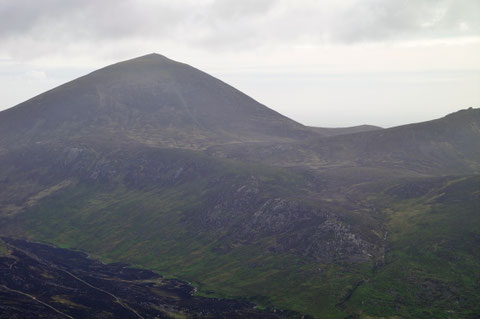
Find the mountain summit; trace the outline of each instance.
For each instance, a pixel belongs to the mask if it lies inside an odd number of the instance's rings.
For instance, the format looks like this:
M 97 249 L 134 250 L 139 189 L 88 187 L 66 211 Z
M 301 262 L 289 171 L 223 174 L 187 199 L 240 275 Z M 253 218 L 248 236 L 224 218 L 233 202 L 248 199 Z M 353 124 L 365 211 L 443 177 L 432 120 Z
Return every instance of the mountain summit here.
M 174 146 L 194 148 L 212 144 L 245 141 L 279 140 L 300 137 L 311 134 L 307 128 L 270 109 L 225 83 L 191 66 L 171 60 L 159 54 L 151 54 L 108 66 L 65 84 L 0 113 L 0 132 L 3 142 L 11 137 L 21 135 L 24 142 L 56 139 L 60 136 L 64 139 L 83 139 L 99 135 L 112 140 L 129 140 L 161 146 Z

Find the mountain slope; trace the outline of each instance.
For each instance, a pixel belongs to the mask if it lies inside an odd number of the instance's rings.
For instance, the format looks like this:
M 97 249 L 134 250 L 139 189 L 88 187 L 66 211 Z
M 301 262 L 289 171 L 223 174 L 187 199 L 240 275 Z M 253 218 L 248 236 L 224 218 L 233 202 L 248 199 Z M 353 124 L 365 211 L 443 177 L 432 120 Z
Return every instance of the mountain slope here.
M 455 172 L 457 173 L 480 172 L 480 109 L 472 109 L 458 111 L 436 120 L 401 126 L 379 131 L 366 132 L 350 135 L 338 136 L 328 140 L 319 142 L 317 151 L 322 154 L 328 154 L 336 159 L 354 159 L 358 163 L 363 165 L 380 166 L 384 165 L 391 166 L 403 167 L 418 171 L 441 173 Z
M 471 302 L 478 296 L 472 293 L 479 280 L 470 271 L 480 264 L 478 253 L 462 243 L 477 243 L 479 147 L 479 110 L 464 110 L 438 120 L 388 129 L 328 137 L 278 114 L 220 81 L 193 68 L 158 55 L 149 55 L 107 67 L 45 93 L 0 114 L 0 234 L 55 244 L 65 248 L 81 249 L 107 262 L 127 262 L 192 282 L 202 295 L 240 298 L 259 303 L 262 307 L 287 309 L 323 318 L 342 318 L 364 314 L 378 316 L 429 317 L 448 318 L 448 310 L 468 315 L 477 310 Z M 460 258 L 454 276 L 440 280 L 431 265 L 450 257 L 455 248 Z M 428 303 L 433 300 L 429 294 L 421 303 L 408 298 L 408 292 L 419 284 L 427 284 L 427 289 L 414 290 L 423 296 L 433 291 L 443 297 L 434 310 Z M 388 279 L 408 277 L 413 272 L 417 277 L 396 287 L 389 287 Z M 438 255 L 422 254 L 413 248 L 422 245 Z M 449 293 L 449 284 L 459 277 L 454 295 Z M 441 270 L 444 275 L 457 261 L 453 260 Z M 460 241 L 455 234 L 458 229 L 465 233 Z
M 475 318 L 479 314 L 480 284 L 480 254 L 477 248 L 480 242 L 480 175 L 466 177 L 428 178 L 419 178 L 407 180 L 392 187 L 386 187 L 375 194 L 378 208 L 384 210 L 387 217 L 386 227 L 387 231 L 385 258 L 357 288 L 354 293 L 342 306 L 348 309 L 357 309 L 372 316 L 385 317 L 422 318 Z
M 0 112 L 0 141 L 5 145 L 20 137 L 22 142 L 42 141 L 64 139 L 98 139 L 99 135 L 111 142 L 132 140 L 137 142 L 155 145 L 194 148 L 215 143 L 224 143 L 238 141 L 275 140 L 303 137 L 312 134 L 307 128 L 260 104 L 251 98 L 219 80 L 188 65 L 176 62 L 157 54 L 151 54 L 142 57 L 111 65 L 49 91 L 6 111 Z

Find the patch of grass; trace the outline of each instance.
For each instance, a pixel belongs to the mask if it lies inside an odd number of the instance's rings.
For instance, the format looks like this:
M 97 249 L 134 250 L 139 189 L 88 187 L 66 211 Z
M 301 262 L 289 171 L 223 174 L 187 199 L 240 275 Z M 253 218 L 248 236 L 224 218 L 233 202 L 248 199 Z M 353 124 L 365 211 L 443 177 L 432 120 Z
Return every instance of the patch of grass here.
M 5 242 L 0 239 L 0 256 L 5 256 L 9 254 L 8 248 L 7 247 L 5 243 Z
M 68 307 L 77 308 L 85 308 L 85 307 L 72 301 L 69 299 L 67 298 L 70 296 L 60 295 L 56 295 L 51 298 L 55 303 L 59 303 Z

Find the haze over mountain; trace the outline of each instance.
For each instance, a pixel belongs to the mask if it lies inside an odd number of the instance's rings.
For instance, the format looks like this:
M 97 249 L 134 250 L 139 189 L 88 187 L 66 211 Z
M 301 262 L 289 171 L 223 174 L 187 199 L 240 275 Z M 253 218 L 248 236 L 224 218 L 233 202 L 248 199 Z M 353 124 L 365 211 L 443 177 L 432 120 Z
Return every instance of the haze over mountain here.
M 106 262 L 126 262 L 193 283 L 204 296 L 248 299 L 270 309 L 279 308 L 295 312 L 283 314 L 336 318 L 361 315 L 447 318 L 452 310 L 463 318 L 477 313 L 480 279 L 475 271 L 480 263 L 480 255 L 475 248 L 479 237 L 480 109 L 463 110 L 437 120 L 386 129 L 368 126 L 339 129 L 313 128 L 304 126 L 277 113 L 228 85 L 194 68 L 156 54 L 152 54 L 106 67 L 40 95 L 0 114 L 0 234 L 55 244 L 64 248 L 81 249 Z M 71 313 L 76 295 L 59 297 L 35 291 L 37 299 Z M 9 288 L 9 260 L 16 260 L 5 243 L 5 279 L 0 275 L 0 293 Z M 193 316 L 202 312 L 186 313 L 178 307 L 170 312 L 153 307 L 143 309 L 145 318 L 152 309 L 162 316 Z M 82 269 L 75 276 L 88 276 Z

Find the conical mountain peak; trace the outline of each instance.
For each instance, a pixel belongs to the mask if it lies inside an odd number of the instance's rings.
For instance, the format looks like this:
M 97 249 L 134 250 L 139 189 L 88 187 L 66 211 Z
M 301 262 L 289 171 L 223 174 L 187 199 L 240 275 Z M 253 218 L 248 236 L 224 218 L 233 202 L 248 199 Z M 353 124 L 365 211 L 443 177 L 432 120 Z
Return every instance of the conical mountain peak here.
M 133 60 L 147 59 L 151 59 L 166 60 L 164 59 L 170 60 L 165 56 L 158 53 L 152 52 L 154 53 L 147 54 L 136 58 L 130 59 Z
M 151 53 L 149 54 L 130 59 L 110 65 L 104 68 L 115 68 L 128 65 L 129 66 L 137 66 L 135 67 L 148 66 L 146 65 L 152 66 L 166 64 L 173 64 L 182 65 L 182 64 L 167 57 L 163 55 L 156 53 Z
M 218 143 L 241 141 L 289 140 L 311 134 L 308 129 L 261 104 L 227 84 L 189 65 L 177 62 L 159 54 L 153 53 L 105 67 L 40 95 L 9 110 L 0 113 L 0 135 L 5 139 L 21 137 L 26 140 L 59 139 L 88 139 L 109 136 L 114 140 L 123 139 L 158 145 L 176 145 L 180 147 L 202 147 Z

